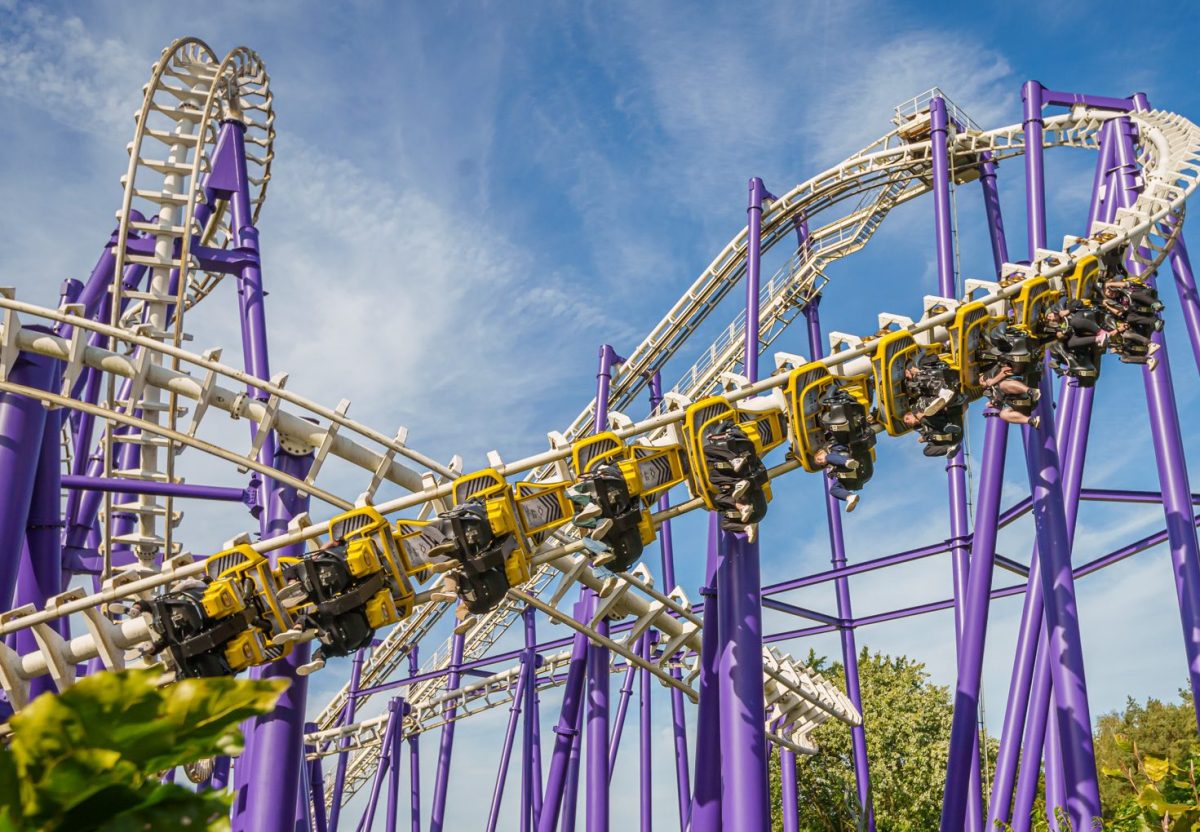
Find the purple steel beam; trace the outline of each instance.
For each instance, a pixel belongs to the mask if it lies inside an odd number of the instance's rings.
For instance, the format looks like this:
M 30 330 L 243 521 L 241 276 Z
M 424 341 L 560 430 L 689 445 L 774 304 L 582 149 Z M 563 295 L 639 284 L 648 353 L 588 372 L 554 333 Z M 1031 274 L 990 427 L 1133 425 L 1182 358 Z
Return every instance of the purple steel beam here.
M 421 813 L 420 808 L 421 802 L 420 779 L 421 763 L 419 745 L 419 732 L 412 732 L 408 738 L 410 766 L 410 814 L 411 832 L 421 832 Z M 409 648 L 408 657 L 410 675 L 419 668 L 419 644 L 414 644 Z
M 987 819 L 987 828 L 995 827 L 998 818 L 1005 822 L 1008 818 L 1021 747 L 1018 739 L 1025 721 L 1030 693 L 1031 674 L 1037 679 L 1035 662 L 1043 620 L 1040 575 L 1035 546 L 1028 575 L 1027 592 L 1018 639 L 1018 644 L 995 770 Z M 1095 172 L 1088 224 L 1089 230 L 1105 192 L 1104 183 L 1107 169 L 1105 164 L 1107 145 L 1102 143 L 1100 159 Z M 1065 380 L 1060 396 L 1060 406 L 1070 414 L 1060 435 L 1060 441 L 1066 443 L 1074 426 L 1079 424 L 1079 413 L 1074 412 L 1075 390 L 1067 387 Z M 1029 187 L 1029 202 L 1037 200 L 1036 190 L 1040 190 L 1040 179 Z M 1082 456 L 1078 460 L 1078 476 L 1071 477 L 1077 491 L 1081 483 L 1082 461 Z M 1090 392 L 1087 411 L 1090 419 Z M 1030 814 L 1027 809 L 1021 817 Z M 1068 466 L 1074 462 L 1067 459 Z
M 568 778 L 567 773 L 574 738 L 578 732 L 577 726 L 581 708 L 588 654 L 588 638 L 582 633 L 576 633 L 573 639 L 572 653 L 565 682 L 559 721 L 554 729 L 555 737 L 541 809 L 537 818 L 537 829 L 541 832 L 554 832 L 558 825 Z M 575 618 L 581 621 L 587 620 L 588 606 L 582 599 L 575 604 Z
M 329 822 L 330 832 L 337 832 L 345 781 L 348 754 L 349 736 L 339 743 L 344 750 L 339 752 L 335 768 L 335 776 Z M 361 676 L 361 670 L 364 658 L 365 648 L 357 650 L 352 660 L 347 701 L 339 721 L 344 727 L 353 724 L 357 705 L 357 699 Z
M 1169 260 L 1180 300 L 1183 317 L 1188 333 L 1196 365 L 1200 370 L 1200 297 L 1181 228 L 1169 257 Z
M 5 487 L 4 499 L 0 500 L 0 560 L 0 608 L 10 609 L 16 587 L 22 546 L 28 524 L 38 465 L 38 459 L 48 411 L 37 400 L 11 393 L 2 393 L 0 397 L 0 481 Z M 20 353 L 9 374 L 9 381 L 19 385 L 49 390 L 54 374 L 52 360 L 32 353 Z
M 724 559 L 719 546 L 720 528 L 716 514 L 708 513 L 708 540 L 705 584 L 700 589 L 700 594 L 707 598 L 703 611 L 696 730 L 696 766 L 694 772 L 694 783 L 687 827 L 692 832 L 722 832 L 722 787 L 721 770 L 717 762 L 723 752 L 719 712 L 721 691 L 718 682 L 719 649 L 718 612 L 721 602 L 716 594 L 714 584 Z
M 717 598 L 721 599 L 717 619 L 720 628 L 718 678 L 720 688 L 719 721 L 722 750 L 719 759 L 723 790 L 721 806 L 723 828 L 753 831 L 770 828 L 767 749 L 764 725 L 765 704 L 763 687 L 761 582 L 758 540 L 751 542 L 745 534 L 721 531 L 717 542 L 726 559 L 716 575 Z M 747 379 L 757 381 L 758 370 L 762 211 L 767 193 L 760 177 L 749 180 L 744 368 Z
M 980 179 L 994 260 L 995 269 L 998 276 L 1002 272 L 1004 263 L 1008 261 L 1008 251 L 996 180 L 996 165 L 990 152 L 984 151 L 980 156 Z
M 1046 733 L 1050 698 L 1049 656 L 1039 655 L 1034 666 L 1033 690 L 1030 699 L 1028 720 L 1022 745 L 1026 750 L 1026 758 L 1034 757 L 1045 747 L 1047 811 L 1049 822 L 1055 825 L 1055 807 L 1065 805 L 1066 791 L 1057 722 L 1050 722 L 1048 738 Z M 1124 131 L 1126 118 L 1105 125 L 1100 135 L 1101 149 L 1096 171 L 1088 228 L 1097 219 L 1112 222 L 1123 196 L 1119 159 L 1119 137 Z M 1037 765 L 1026 763 L 1018 778 L 1014 814 L 1015 822 L 1022 829 L 1028 824 L 1037 787 Z M 1067 455 L 1083 457 L 1090 416 L 1091 391 L 1087 391 L 1087 415 L 1074 419 L 1066 427 L 1072 436 L 1067 447 L 1075 450 Z M 1048 635 L 1043 631 L 1036 641 L 1035 649 L 1044 654 L 1048 644 Z M 1079 488 L 1080 468 L 1068 483 L 1068 490 Z M 1127 163 L 1126 172 L 1132 177 L 1135 166 Z M 1069 519 L 1071 535 L 1075 530 L 1073 513 Z M 1078 507 L 1069 502 L 1068 512 L 1075 512 Z
M 788 614 L 813 620 L 836 626 L 842 626 L 844 623 L 842 619 L 788 603 L 768 598 L 763 598 L 763 607 Z
M 401 754 L 403 747 L 403 719 L 407 711 L 407 705 L 402 698 L 397 697 L 394 701 L 394 708 L 392 717 L 399 725 L 393 733 L 391 747 L 389 753 L 390 767 L 388 785 L 387 814 L 385 820 L 385 832 L 396 832 L 397 826 L 400 784 L 400 770 Z
M 562 832 L 574 832 L 575 828 L 578 805 L 579 773 L 582 741 L 583 741 L 585 709 L 580 708 L 577 715 L 575 728 L 576 732 L 572 740 L 567 770 L 567 780 L 564 798 L 562 828 Z
M 526 685 L 523 734 L 522 794 L 520 832 L 532 832 L 541 806 L 541 791 L 540 740 L 537 722 L 537 696 L 536 671 L 538 659 L 536 648 L 536 627 L 535 612 L 531 606 L 522 611 L 526 649 L 521 653 L 525 668 L 535 683 Z
M 994 782 L 990 818 L 1007 821 L 1014 777 L 1016 789 L 1011 819 L 1018 830 L 1028 823 L 1037 787 L 1038 757 L 1044 746 L 1050 707 L 1051 685 L 1047 635 L 1043 624 L 1045 603 L 1040 542 L 1037 542 L 1032 556 L 1027 595 L 1018 636 L 1018 650 L 1014 666 Z M 1060 388 L 1058 411 L 1065 415 L 1057 441 L 1063 458 L 1064 506 L 1067 521 L 1068 547 L 1073 543 L 1089 431 L 1094 389 L 1074 387 L 1065 377 Z M 1046 779 L 1052 795 L 1065 794 L 1061 756 L 1047 756 L 1046 761 Z M 1018 773 L 1017 765 L 1023 750 L 1024 764 Z
M 587 768 L 586 823 L 587 832 L 607 832 L 609 824 L 609 720 L 610 656 L 607 647 L 591 642 L 588 647 L 587 682 Z M 596 406 L 593 427 L 595 434 L 607 430 L 609 395 L 613 366 L 625 362 L 610 345 L 605 344 L 600 347 L 598 361 Z M 602 636 L 608 637 L 609 625 L 607 617 L 595 623 L 595 631 Z M 583 593 L 592 597 L 591 610 L 595 608 L 595 594 L 585 589 Z
M 1025 729 L 1025 785 L 1018 781 L 1014 820 L 1024 824 L 1031 810 L 1023 805 L 1023 800 L 1032 800 L 1028 779 L 1038 768 L 1028 760 L 1039 753 L 1044 743 L 1028 736 L 1038 732 L 1043 715 L 1048 709 L 1048 678 L 1036 675 L 1039 647 L 1048 648 L 1049 642 L 1042 643 L 1042 617 L 1052 631 L 1050 614 L 1045 613 L 1044 589 L 1055 577 L 1042 570 L 1041 559 L 1063 555 L 1069 574 L 1070 550 L 1078 498 L 1068 496 L 1064 509 L 1066 553 L 1044 552 L 1044 542 L 1039 538 L 1031 565 L 1029 587 L 1018 638 L 1018 648 L 1001 739 L 989 819 L 1006 817 L 1019 750 L 1018 738 Z M 1030 259 L 1034 259 L 1036 247 L 1045 247 L 1044 181 L 1041 113 L 1044 88 L 1032 80 L 1024 86 L 1027 192 Z M 1078 495 L 1090 417 L 1092 390 L 1079 391 L 1078 404 L 1074 403 L 1076 391 L 1064 382 L 1059 407 L 1069 415 L 1063 430 L 1069 436 L 1061 440 L 1068 449 L 1065 473 L 1069 490 Z M 1094 179 L 1088 226 L 1103 211 L 1108 219 L 1113 207 L 1101 202 L 1112 189 L 1103 186 L 1112 152 L 1102 132 L 1102 145 Z M 1046 776 L 1056 792 L 1060 771 L 1070 777 L 1075 765 L 1052 755 L 1046 758 Z M 1061 609 L 1074 613 L 1073 587 L 1069 587 L 1069 598 L 1062 599 Z M 1032 443 L 1026 430 L 1027 462 L 1033 475 Z M 1056 692 L 1063 703 L 1070 700 L 1074 692 L 1060 689 Z M 1094 789 L 1084 784 L 1082 794 L 1087 795 Z M 1086 766 L 1077 775 L 1086 778 Z M 1050 657 L 1044 656 L 1041 665 L 1048 664 Z M 1079 788 L 1074 782 L 1070 788 L 1073 793 Z M 1049 385 L 1043 384 L 1044 393 L 1049 393 Z M 1029 725 L 1023 725 L 1028 712 Z M 1093 759 L 1091 778 L 1095 778 Z M 1036 685 L 1031 697 L 1030 685 Z M 1087 705 L 1084 691 L 1084 713 Z
M 958 652 L 958 669 L 941 824 L 942 832 L 951 832 L 963 827 L 964 815 L 969 819 L 980 792 L 972 781 L 979 764 L 977 720 L 996 541 L 1008 432 L 1008 424 L 996 417 L 988 423 L 985 435 L 970 568 L 965 594 L 962 598 L 963 622 Z
M 1078 580 L 1157 545 L 1167 540 L 1167 531 L 1162 529 L 1084 564 L 1073 570 L 1074 577 Z M 942 600 L 906 607 L 853 619 L 844 625 L 856 628 L 952 609 L 954 602 L 952 597 Z M 822 625 L 808 628 L 771 634 L 763 639 L 765 643 L 775 643 L 834 632 L 841 628 L 834 625 Z M 1023 594 L 1028 590 L 1027 584 L 1013 584 L 1008 586 L 991 590 L 989 597 L 993 600 Z M 1195 521 L 1200 527 L 1200 515 L 1195 515 Z
M 1036 258 L 1036 248 L 1044 248 L 1046 244 L 1046 221 L 1044 183 L 1044 146 L 1043 142 L 1044 124 L 1042 112 L 1044 87 L 1040 83 L 1030 80 L 1022 86 L 1023 117 L 1025 148 L 1025 164 L 1027 191 L 1027 223 L 1030 262 Z
M 859 810 L 866 819 L 869 832 L 875 831 L 875 817 L 871 796 L 869 762 L 864 723 L 851 728 L 852 748 Z M 839 628 L 848 697 L 861 715 L 863 709 L 854 626 Z M 832 566 L 835 571 L 847 569 L 840 503 L 826 491 L 825 497 L 828 533 L 830 541 Z M 824 354 L 819 314 L 820 296 L 812 300 L 805 309 L 808 331 L 810 360 L 819 360 Z M 845 576 L 834 578 L 838 617 L 846 621 L 852 620 L 853 616 L 849 583 Z M 944 547 L 937 547 L 939 551 L 944 551 Z
M 641 788 L 640 805 L 641 832 L 652 832 L 652 779 L 653 773 L 652 758 L 651 681 L 649 670 L 643 667 L 640 671 L 639 702 L 639 771 Z M 653 631 L 647 631 L 641 638 L 642 656 L 650 656 L 653 650 Z
M 312 827 L 313 832 L 329 832 L 325 807 L 324 788 L 321 758 L 317 757 L 308 762 L 308 782 L 310 791 Z M 317 728 L 315 723 L 306 723 L 305 732 L 314 732 Z M 305 755 L 315 752 L 315 746 L 305 744 Z
M 519 675 L 510 710 L 510 715 L 501 751 L 501 759 L 493 794 L 486 831 L 495 832 L 499 818 L 512 750 L 523 703 L 524 692 L 532 676 L 531 669 L 523 664 L 522 671 Z
M 45 606 L 47 599 L 65 590 L 61 546 L 60 490 L 61 460 L 60 429 L 62 410 L 46 411 L 43 433 L 38 444 L 31 452 L 37 455 L 36 471 L 31 491 L 28 519 L 18 576 L 14 608 L 33 603 L 39 609 Z M 16 632 L 15 645 L 18 653 L 27 654 L 39 648 L 29 629 Z M 44 692 L 56 691 L 56 687 L 49 676 L 39 676 L 31 680 L 29 694 L 32 699 Z M 60 363 L 47 360 L 49 388 L 56 389 L 61 382 Z M 55 626 L 60 635 L 69 638 L 68 621 L 62 618 Z
M 1166 342 L 1160 330 L 1151 336 L 1157 347 L 1158 365 L 1153 371 L 1147 366 L 1143 368 L 1143 378 L 1168 535 L 1195 712 L 1200 724 L 1200 702 L 1195 701 L 1200 692 L 1200 545 L 1194 524 L 1188 520 L 1192 515 L 1190 485 Z M 1136 174 L 1136 156 L 1128 130 L 1117 130 L 1116 153 L 1122 185 L 1117 197 L 1124 208 L 1133 205 L 1140 190 Z M 1131 274 L 1140 274 L 1144 269 L 1131 257 L 1129 264 Z M 1139 109 L 1149 109 L 1144 94 L 1134 97 Z M 1149 275 L 1146 282 L 1152 286 L 1156 283 L 1156 275 Z
M 125 494 L 144 494 L 208 500 L 242 502 L 246 497 L 245 489 L 227 487 L 156 482 L 112 477 L 113 478 L 70 475 L 61 475 L 61 488 L 69 490 L 84 490 Z
M 671 687 L 670 694 L 676 770 L 678 812 L 681 832 L 686 828 L 691 799 L 690 775 L 685 713 L 682 692 L 677 688 Z M 667 519 L 659 529 L 661 566 L 664 589 L 669 592 L 676 586 L 671 521 Z M 657 370 L 649 379 L 651 410 L 656 409 L 662 400 L 661 377 Z M 670 507 L 669 494 L 663 494 L 658 503 L 658 511 L 664 511 Z M 672 667 L 670 673 L 677 679 L 683 678 L 680 667 Z
M 1132 110 L 1133 106 L 1129 99 L 1123 99 L 1048 90 L 1039 84 L 1041 101 L 1041 106 L 1058 106 L 1071 107 L 1076 104 L 1081 104 L 1090 108 L 1117 110 L 1125 112 Z
M 629 664 L 626 670 L 625 677 L 619 693 L 616 717 L 612 729 L 612 733 L 608 747 L 608 782 L 611 784 L 628 708 L 629 702 L 632 696 L 635 671 L 639 668 L 635 665 Z M 634 649 L 641 656 L 642 642 L 640 638 Z
M 249 721 L 245 750 L 235 770 L 235 799 L 232 821 L 232 832 L 291 832 L 295 823 L 294 810 L 303 762 L 303 729 L 308 681 L 294 671 L 309 658 L 310 644 L 297 645 L 288 658 L 257 669 L 251 675 L 255 678 L 285 678 L 290 683 L 272 713 Z M 253 223 L 243 139 L 246 126 L 238 121 L 225 121 L 220 129 L 226 152 L 215 154 L 209 185 L 226 190 L 231 208 L 234 243 L 239 249 L 258 253 L 258 233 Z M 243 349 L 247 371 L 260 378 L 270 378 L 262 273 L 258 267 L 248 267 L 241 273 L 238 286 L 243 328 Z M 269 480 L 263 484 L 267 497 L 262 526 L 264 539 L 285 533 L 292 518 L 308 510 L 309 497 Z M 260 458 L 264 463 L 302 479 L 311 465 L 312 454 L 299 456 L 276 451 L 273 435 L 264 443 Z M 292 544 L 269 553 L 272 564 L 282 557 L 302 557 L 304 544 Z
M 796 761 L 794 752 L 786 748 L 780 748 L 781 784 L 781 805 L 783 828 L 784 832 L 799 832 L 798 823 L 798 790 L 796 772 Z
M 764 587 L 763 591 L 764 595 L 772 595 L 832 581 L 845 580 L 850 577 L 894 565 L 949 552 L 950 548 L 948 542 L 941 542 L 851 565 L 835 566 L 831 569 Z M 1029 510 L 1026 505 L 1023 510 Z
M 453 705 L 448 710 L 449 721 L 442 727 L 434 784 L 433 804 L 431 810 L 430 832 L 440 832 L 444 827 L 444 819 L 456 722 L 457 705 Z M 451 644 L 451 671 L 447 677 L 447 691 L 459 688 L 460 678 L 459 666 L 462 662 L 464 643 L 464 636 L 460 634 L 453 634 Z
M 1070 532 L 1067 525 L 1052 409 L 1041 408 L 1041 426 L 1029 431 L 1026 443 L 1026 456 L 1034 504 L 1034 521 L 1038 545 L 1046 623 L 1050 638 L 1050 664 L 1056 703 L 1056 715 L 1063 748 L 1063 767 L 1066 778 L 1068 801 L 1066 809 L 1076 829 L 1085 829 L 1101 814 L 1079 628 L 1070 560 Z M 1043 396 L 1048 398 L 1050 388 L 1047 378 L 1043 383 Z
M 366 809 L 357 827 L 357 832 L 372 831 L 374 819 L 382 784 L 391 767 L 395 763 L 393 759 L 394 741 L 395 735 L 401 731 L 402 719 L 394 707 L 397 700 L 393 699 L 388 704 L 389 715 L 380 748 L 380 756 L 367 802 Z
M 953 230 L 950 203 L 951 180 L 949 169 L 949 125 L 944 98 L 936 96 L 930 101 L 931 133 L 932 181 L 939 292 L 943 297 L 954 298 L 959 296 L 954 260 Z M 964 454 L 961 449 L 951 458 L 947 459 L 946 471 L 948 489 L 952 576 L 955 600 L 955 636 L 959 651 L 959 664 L 963 661 L 961 645 L 965 614 L 964 606 L 970 564 L 967 538 L 970 532 L 968 517 Z M 970 797 L 965 804 L 965 826 L 963 810 L 957 811 L 954 826 L 973 832 L 981 832 L 983 821 L 979 778 L 978 735 L 972 729 L 973 745 L 962 762 L 966 763 L 967 782 L 954 785 L 960 792 L 968 788 Z M 961 696 L 956 703 L 956 713 L 966 702 Z M 951 801 L 952 806 L 958 806 L 956 798 Z M 947 779 L 948 798 L 951 783 Z

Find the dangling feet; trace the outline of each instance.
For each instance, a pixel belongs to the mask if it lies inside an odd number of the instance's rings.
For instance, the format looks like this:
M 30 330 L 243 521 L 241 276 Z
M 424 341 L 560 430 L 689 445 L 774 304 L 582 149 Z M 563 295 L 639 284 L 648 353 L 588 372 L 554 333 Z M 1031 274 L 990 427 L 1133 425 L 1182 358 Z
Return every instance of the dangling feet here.
M 453 631 L 454 635 L 465 635 L 473 628 L 477 621 L 476 616 L 469 614 L 458 622 Z
M 318 652 L 311 661 L 299 666 L 296 671 L 299 676 L 307 676 L 325 667 L 325 661 L 322 655 Z
M 845 507 L 846 513 L 850 513 L 854 511 L 860 500 L 860 496 L 856 493 L 852 493 L 847 498 L 845 502 Z

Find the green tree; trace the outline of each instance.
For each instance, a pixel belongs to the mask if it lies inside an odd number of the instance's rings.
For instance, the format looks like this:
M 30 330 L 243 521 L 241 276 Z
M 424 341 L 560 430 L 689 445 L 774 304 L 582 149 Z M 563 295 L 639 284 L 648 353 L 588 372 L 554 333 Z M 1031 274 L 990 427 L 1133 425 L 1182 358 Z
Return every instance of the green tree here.
M 130 832 L 148 829 L 228 829 L 229 798 L 214 791 L 197 792 L 159 779 L 162 774 L 179 766 L 219 754 L 236 754 L 244 747 L 238 724 L 247 718 L 269 711 L 287 684 L 283 681 L 252 681 L 227 678 L 186 680 L 160 688 L 160 674 L 152 669 L 90 675 L 60 695 L 42 695 L 10 719 L 11 737 L 8 749 L 0 748 L 0 832 Z
M 1136 772 L 1139 768 L 1138 755 L 1148 755 L 1186 767 L 1197 741 L 1197 726 L 1191 691 L 1181 688 L 1179 703 L 1166 703 L 1151 697 L 1142 705 L 1130 697 L 1123 711 L 1104 714 L 1098 719 L 1094 743 L 1098 768 L 1103 771 Z M 1100 787 L 1102 804 L 1107 819 L 1118 808 L 1137 795 L 1137 790 L 1126 776 L 1101 777 Z
M 859 656 L 859 672 L 871 765 L 872 792 L 878 832 L 921 832 L 938 828 L 952 714 L 952 699 L 948 687 L 932 684 L 923 664 L 910 659 L 870 653 L 864 649 Z M 831 720 L 814 731 L 812 737 L 821 750 L 816 757 L 797 760 L 800 828 L 806 832 L 847 832 L 857 829 L 859 820 L 850 731 L 843 723 Z M 844 687 L 844 671 L 839 663 L 830 664 L 810 652 L 807 660 L 810 666 Z M 778 756 L 773 754 L 772 775 L 773 806 L 780 807 Z M 775 829 L 782 829 L 782 818 L 776 810 Z

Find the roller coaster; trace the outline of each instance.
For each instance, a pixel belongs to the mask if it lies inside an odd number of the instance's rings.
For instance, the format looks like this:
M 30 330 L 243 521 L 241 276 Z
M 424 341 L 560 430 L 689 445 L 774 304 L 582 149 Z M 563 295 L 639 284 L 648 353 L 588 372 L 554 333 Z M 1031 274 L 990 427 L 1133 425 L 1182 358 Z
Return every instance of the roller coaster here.
M 849 577 L 948 551 L 954 567 L 958 678 L 941 829 L 1028 828 L 1043 745 L 1047 805 L 1065 809 L 1078 830 L 1101 814 L 1073 580 L 1166 540 L 1172 554 L 1193 692 L 1200 683 L 1200 552 L 1156 284 L 1160 267 L 1169 261 L 1199 367 L 1200 305 L 1181 233 L 1186 202 L 1200 178 L 1200 129 L 1182 116 L 1151 108 L 1144 95 L 1112 99 L 1024 85 L 1022 124 L 983 130 L 936 88 L 897 108 L 891 131 L 853 156 L 778 196 L 750 180 L 747 224 L 627 357 L 602 346 L 596 398 L 541 453 L 468 471 L 458 456 L 444 464 L 409 445 L 407 430 L 380 432 L 287 388 L 287 374 L 270 372 L 266 337 L 264 257 L 257 240 L 274 159 L 274 100 L 264 62 L 246 47 L 220 58 L 202 41 L 185 37 L 162 51 L 137 112 L 117 225 L 87 281 L 66 280 L 55 308 L 30 304 L 0 288 L 0 550 L 5 612 L 0 615 L 0 685 L 11 710 L 71 685 L 80 674 L 153 663 L 170 679 L 243 673 L 293 680 L 275 712 L 249 726 L 245 753 L 187 771 L 200 787 L 235 791 L 234 830 L 337 829 L 344 806 L 364 791 L 359 829 L 397 828 L 403 799 L 414 829 L 444 829 L 456 723 L 490 709 L 509 707 L 494 791 L 479 825 L 497 829 L 518 730 L 522 739 L 518 828 L 574 828 L 583 767 L 587 828 L 610 828 L 609 782 L 635 680 L 641 680 L 640 828 L 651 829 L 651 681 L 669 689 L 680 829 L 768 829 L 767 754 L 782 755 L 784 828 L 797 829 L 795 757 L 820 755 L 812 729 L 836 719 L 852 732 L 858 805 L 873 830 L 868 743 L 856 659 L 853 615 Z M 914 317 L 884 313 L 871 334 L 821 333 L 819 307 L 829 265 L 864 248 L 892 208 L 933 194 L 939 287 Z M 950 539 L 850 565 L 845 558 L 842 519 L 869 487 L 880 439 L 917 443 L 947 464 Z M 1161 486 L 1157 493 L 1081 488 L 1094 386 L 1115 361 L 1141 365 Z M 761 586 L 758 524 L 772 508 L 772 482 L 799 469 L 825 478 L 832 570 Z M 1026 597 L 994 781 L 981 781 L 976 724 L 989 602 L 1019 591 Z M 1081 567 L 1070 563 L 1078 506 L 1085 499 L 1162 502 L 1167 529 Z M 1046 240 L 1043 156 L 1050 147 L 1099 152 L 1088 222 L 1054 249 Z M 990 280 L 959 280 L 950 211 L 952 190 L 977 180 L 983 192 L 996 271 Z M 222 350 L 188 351 L 185 315 L 227 278 L 237 281 L 243 366 L 221 363 Z M 192 554 L 178 538 L 181 501 L 224 500 L 256 525 L 214 553 Z M 676 583 L 670 521 L 694 510 L 709 513 L 706 583 L 691 594 Z M 997 192 L 997 164 L 1023 157 L 1030 237 L 1027 259 L 1010 260 Z M 747 304 L 670 390 L 660 380 L 668 359 L 693 354 L 693 337 L 742 281 Z M 847 690 L 773 645 L 824 632 L 840 633 Z M 1022 429 L 1032 496 L 1002 512 L 1000 495 L 1010 423 Z M 1032 512 L 1037 544 L 1028 569 L 996 554 L 997 529 Z M 350 679 L 307 723 L 306 676 L 349 665 Z M 183 464 L 199 456 L 223 460 L 246 486 L 187 484 Z M 772 596 L 825 582 L 836 585 L 837 616 L 802 609 Z M 760 374 L 760 357 L 803 315 L 809 357 L 783 352 Z M 431 805 L 421 806 L 419 739 L 440 732 Z M 562 688 L 551 754 L 543 767 L 539 695 Z M 991 415 L 977 459 L 963 452 L 964 419 L 976 401 Z M 763 607 L 814 620 L 806 630 L 763 634 Z M 796 250 L 772 278 L 762 281 L 762 254 L 792 240 Z M 329 483 L 331 458 L 358 472 L 352 495 Z M 539 642 L 538 624 L 548 621 L 570 628 L 572 637 Z M 1027 583 L 994 590 L 996 568 L 1016 570 Z M 422 648 L 449 617 L 454 633 L 420 660 Z M 972 525 L 966 512 L 968 464 L 979 482 Z M 249 424 L 249 445 L 230 445 L 230 423 Z M 404 799 L 399 774 L 408 742 L 412 785 Z M 625 673 L 614 714 L 609 701 L 611 673 Z M 359 717 L 374 696 L 389 697 L 382 714 Z M 385 482 L 406 492 L 392 500 L 376 497 Z M 524 646 L 497 650 L 507 632 Z M 653 545 L 662 568 L 646 564 Z

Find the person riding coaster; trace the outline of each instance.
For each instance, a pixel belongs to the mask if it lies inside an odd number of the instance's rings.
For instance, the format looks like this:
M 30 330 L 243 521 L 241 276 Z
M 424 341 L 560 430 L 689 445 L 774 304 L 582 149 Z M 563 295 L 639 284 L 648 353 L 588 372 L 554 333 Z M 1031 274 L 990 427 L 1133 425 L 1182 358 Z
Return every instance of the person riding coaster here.
M 261 609 L 238 589 L 232 591 L 207 578 L 184 580 L 171 591 L 157 597 L 137 602 L 130 608 L 133 614 L 145 613 L 151 616 L 151 628 L 156 635 L 145 655 L 162 656 L 179 679 L 233 675 L 248 665 L 261 662 L 266 649 L 260 626 Z
M 1100 374 L 1101 360 L 1109 333 L 1102 325 L 1099 310 L 1080 301 L 1073 301 L 1068 304 L 1049 310 L 1045 315 L 1045 324 L 1053 339 L 1048 346 L 1052 368 L 1059 375 L 1065 374 L 1075 379 L 1079 386 L 1092 387 Z
M 959 385 L 956 372 L 937 355 L 931 352 L 921 356 L 917 363 L 905 369 L 903 387 L 912 402 L 924 400 L 924 404 L 920 409 L 927 415 L 931 416 L 951 404 L 959 394 Z
M 290 653 L 293 619 L 280 601 L 281 579 L 264 556 L 254 550 L 244 541 L 237 541 L 232 547 L 206 559 L 202 576 L 186 580 L 162 595 L 139 601 L 132 606 L 132 614 L 148 615 L 153 639 L 145 655 L 161 655 L 164 663 L 178 678 L 232 675 L 248 667 L 274 661 Z
M 963 431 L 962 422 L 965 399 L 959 393 L 948 408 L 939 407 L 941 399 L 931 397 L 919 400 L 917 407 L 904 414 L 902 418 L 904 426 L 919 431 L 919 442 L 925 445 L 923 452 L 926 457 L 948 456 L 952 457 L 957 453 L 961 445 Z
M 703 430 L 701 443 L 709 478 L 717 493 L 713 499 L 718 511 L 721 528 L 727 531 L 755 534 L 754 527 L 767 513 L 768 501 L 764 489 L 770 480 L 767 471 L 759 457 L 752 441 L 732 420 L 722 419 L 711 424 Z
M 606 566 L 616 573 L 626 571 L 634 565 L 640 557 L 644 547 L 641 528 L 642 512 L 639 500 L 632 496 L 625 475 L 617 465 L 605 463 L 598 465 L 580 477 L 578 481 L 567 488 L 566 496 L 576 507 L 573 524 L 584 531 L 591 540 L 599 542 L 603 548 L 592 561 L 596 567 Z
M 833 387 L 821 399 L 818 421 L 824 432 L 825 444 L 816 450 L 813 457 L 817 464 L 824 466 L 829 483 L 828 491 L 831 496 L 846 503 L 846 512 L 853 512 L 860 500 L 859 492 L 873 476 L 873 463 L 871 451 L 877 440 L 864 405 L 841 387 Z
M 992 414 L 1011 424 L 1040 426 L 1040 417 L 1031 415 L 1040 398 L 1041 363 L 1036 343 L 1032 337 L 1018 330 L 1000 326 L 987 333 L 981 345 L 979 356 L 980 371 L 978 383 L 996 413 Z
M 1163 307 L 1155 289 L 1133 280 L 1112 280 L 1105 283 L 1100 292 L 1101 307 L 1105 315 L 1105 325 L 1111 334 L 1109 345 L 1123 363 L 1145 364 L 1152 372 L 1157 365 L 1157 359 L 1153 357 L 1161 346 L 1152 340 L 1153 333 L 1162 330 L 1163 322 L 1159 313 Z
M 910 409 L 900 418 L 905 427 L 919 430 L 919 441 L 925 445 L 924 456 L 953 456 L 961 445 L 963 409 L 967 399 L 961 394 L 958 374 L 934 352 L 930 351 L 921 356 L 918 363 L 904 370 L 904 389 L 909 398 Z
M 435 571 L 445 572 L 440 588 L 430 596 L 433 601 L 457 601 L 455 634 L 464 634 L 474 625 L 476 616 L 494 608 L 502 601 L 511 585 L 506 567 L 519 546 L 514 533 L 496 535 L 489 520 L 487 506 L 482 500 L 469 499 L 442 514 L 430 525 L 441 538 L 426 554 Z

